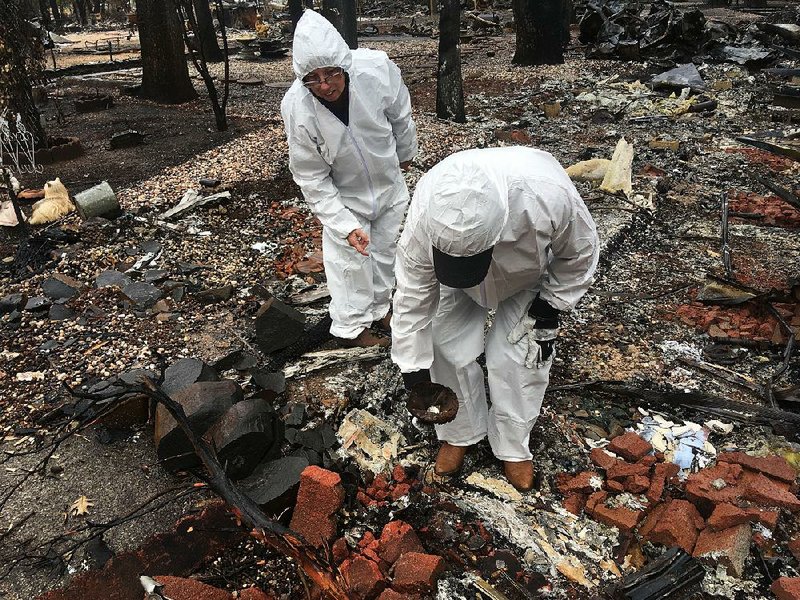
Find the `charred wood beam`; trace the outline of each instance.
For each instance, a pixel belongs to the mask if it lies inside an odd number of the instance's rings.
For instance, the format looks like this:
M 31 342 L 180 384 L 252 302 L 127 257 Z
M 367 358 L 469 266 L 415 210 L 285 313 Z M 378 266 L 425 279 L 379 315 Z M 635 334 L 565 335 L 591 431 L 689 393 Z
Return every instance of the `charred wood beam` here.
M 800 162 L 800 149 L 768 142 L 763 140 L 759 140 L 746 136 L 741 136 L 734 139 L 740 142 L 772 153 L 790 158 L 796 161 Z
M 767 188 L 796 209 L 800 211 L 800 197 L 799 197 L 791 191 L 768 180 L 755 174 L 754 179 Z

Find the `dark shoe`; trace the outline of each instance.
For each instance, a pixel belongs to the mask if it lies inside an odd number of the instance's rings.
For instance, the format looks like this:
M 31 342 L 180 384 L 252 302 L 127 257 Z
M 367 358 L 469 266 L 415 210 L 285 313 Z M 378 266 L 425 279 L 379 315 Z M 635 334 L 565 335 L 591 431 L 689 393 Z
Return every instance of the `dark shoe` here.
M 375 327 L 390 334 L 391 334 L 391 325 L 392 311 L 390 310 L 383 318 L 373 322 L 373 327 Z
M 439 476 L 450 476 L 459 472 L 463 465 L 466 453 L 469 447 L 453 446 L 446 442 L 443 442 L 438 452 L 434 469 L 435 474 Z
M 507 479 L 519 492 L 526 492 L 532 489 L 534 480 L 534 472 L 532 460 L 515 462 L 504 461 L 504 471 Z
M 376 335 L 370 332 L 369 329 L 363 329 L 356 338 L 351 339 L 343 338 L 337 338 L 340 345 L 348 348 L 359 347 L 363 348 L 376 346 L 381 347 L 387 347 L 391 344 L 388 338 Z

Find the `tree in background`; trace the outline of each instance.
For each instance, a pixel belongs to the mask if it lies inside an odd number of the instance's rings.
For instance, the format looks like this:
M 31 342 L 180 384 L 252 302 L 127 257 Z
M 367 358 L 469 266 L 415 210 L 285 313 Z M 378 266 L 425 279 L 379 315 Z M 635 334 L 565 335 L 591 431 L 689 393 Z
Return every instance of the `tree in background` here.
M 1 0 L 0 5 L 0 112 L 9 123 L 12 133 L 16 127 L 17 118 L 32 135 L 37 148 L 44 148 L 47 144 L 47 138 L 41 122 L 39 112 L 34 102 L 32 92 L 32 84 L 41 74 L 43 63 L 43 47 L 36 31 L 21 18 L 22 12 L 21 0 Z
M 313 9 L 313 0 L 288 0 L 288 7 L 292 23 L 292 30 L 293 32 L 305 8 Z
M 322 15 L 331 22 L 351 49 L 355 49 L 358 47 L 357 36 L 357 29 L 356 0 L 322 0 Z
M 465 117 L 459 41 L 461 5 L 459 0 L 443 0 L 440 8 L 438 62 L 436 111 L 439 118 L 451 120 L 462 123 L 466 121 Z
M 195 22 L 192 26 L 195 38 L 202 51 L 203 58 L 207 62 L 219 62 L 224 59 L 224 55 L 218 44 L 211 11 L 208 0 L 193 0 L 192 4 Z
M 183 27 L 178 15 L 176 0 L 136 0 L 137 20 L 141 50 L 142 69 L 143 71 L 140 97 L 163 103 L 181 103 L 197 99 L 197 94 L 190 79 L 184 50 Z
M 512 63 L 522 65 L 562 64 L 564 60 L 564 50 L 566 43 L 564 32 L 564 24 L 566 20 L 568 29 L 569 9 L 567 0 L 513 0 L 513 8 L 516 31 L 516 48 Z

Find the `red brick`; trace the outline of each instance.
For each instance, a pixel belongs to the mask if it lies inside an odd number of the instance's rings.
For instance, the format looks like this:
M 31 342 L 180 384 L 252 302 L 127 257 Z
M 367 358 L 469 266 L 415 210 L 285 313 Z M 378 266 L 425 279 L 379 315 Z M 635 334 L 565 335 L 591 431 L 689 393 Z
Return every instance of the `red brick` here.
M 795 512 L 800 511 L 800 500 L 781 483 L 759 473 L 757 474 L 747 474 L 743 483 L 744 487 L 744 498 L 762 506 L 783 508 Z
M 745 523 L 759 522 L 768 528 L 773 529 L 777 526 L 777 521 L 779 517 L 779 512 L 775 511 L 767 511 L 757 508 L 742 508 L 726 503 L 717 505 L 707 522 L 708 526 L 717 531 Z
M 350 594 L 347 597 L 357 600 L 371 600 L 377 597 L 386 587 L 386 581 L 376 563 L 361 556 L 357 556 L 352 559 L 347 559 L 342 565 L 340 570 L 347 583 Z
M 339 538 L 333 543 L 332 548 L 332 553 L 334 562 L 337 566 L 342 564 L 350 555 L 350 549 L 345 539 L 346 538 Z
M 411 486 L 406 483 L 400 483 L 395 486 L 392 490 L 391 494 L 391 498 L 395 501 L 409 494 L 411 490 Z
M 609 491 L 618 492 L 622 492 L 626 489 L 622 482 L 615 480 L 606 480 L 606 486 Z
M 680 469 L 677 464 L 671 463 L 660 463 L 655 466 L 650 482 L 650 486 L 646 492 L 646 496 L 651 503 L 655 503 L 660 501 L 667 482 L 677 475 Z
M 587 501 L 588 496 L 586 494 L 572 493 L 567 496 L 563 501 L 563 507 L 569 512 L 576 515 L 580 515 L 583 511 Z
M 381 534 L 379 544 L 378 553 L 383 560 L 392 565 L 403 554 L 407 552 L 415 552 L 424 553 L 425 551 L 416 533 L 412 527 L 403 521 L 397 520 L 385 525 Z
M 743 491 L 737 484 L 743 472 L 742 466 L 729 463 L 719 463 L 713 467 L 701 470 L 688 476 L 685 489 L 687 498 L 696 503 L 710 503 L 714 505 L 721 503 L 737 503 L 740 499 Z M 719 489 L 713 483 L 720 480 L 727 484 Z
M 667 503 L 661 503 L 656 505 L 654 509 L 650 512 L 639 527 L 637 531 L 639 535 L 642 539 L 647 539 L 652 531 L 659 522 L 668 505 Z
M 434 588 L 438 579 L 446 569 L 444 561 L 441 556 L 412 552 L 407 552 L 401 556 L 395 564 L 394 577 L 391 587 L 396 591 L 404 593 L 430 593 Z
M 694 505 L 685 500 L 673 500 L 666 504 L 666 508 L 660 513 L 660 517 L 650 531 L 647 537 L 651 542 L 661 544 L 669 547 L 678 546 L 691 553 L 698 538 L 698 532 L 704 525 L 703 519 Z
M 274 600 L 274 596 L 269 595 L 257 588 L 253 587 L 249 587 L 239 591 L 239 600 Z
M 620 460 L 612 456 L 607 452 L 600 448 L 593 448 L 590 454 L 590 458 L 591 462 L 602 469 L 606 470 L 618 462 Z
M 294 511 L 290 524 L 290 528 L 303 536 L 308 543 L 317 547 L 321 547 L 332 540 L 336 533 L 336 522 L 335 513 L 341 508 L 344 498 L 344 494 L 339 474 L 314 466 L 309 466 L 302 472 L 300 486 Z
M 718 461 L 723 462 L 739 464 L 747 468 L 787 482 L 793 482 L 798 474 L 783 457 L 775 455 L 764 457 L 754 457 L 741 452 L 731 452 L 729 453 L 723 453 L 718 456 Z
M 606 505 L 604 496 L 597 496 L 597 494 L 603 494 L 607 496 L 606 492 L 598 492 L 591 495 L 587 505 L 586 510 L 595 520 L 617 528 L 624 532 L 631 531 L 637 524 L 644 514 L 644 511 L 637 511 L 624 506 L 612 507 Z M 594 496 L 598 499 L 593 501 Z
M 564 482 L 558 486 L 560 492 L 565 496 L 571 493 L 582 493 L 589 494 L 601 488 L 603 480 L 601 476 L 597 473 L 592 471 L 584 471 Z
M 647 455 L 638 461 L 639 464 L 643 464 L 649 467 L 654 465 L 658 462 L 658 458 L 654 455 Z
M 791 578 L 789 577 L 780 577 L 772 583 L 770 590 L 771 590 L 778 600 L 800 600 L 800 577 Z
M 637 494 L 647 491 L 650 485 L 650 479 L 643 475 L 636 475 L 626 478 L 624 485 L 624 489 L 632 493 Z
M 192 579 L 168 576 L 156 576 L 156 581 L 164 585 L 164 595 L 168 596 L 173 600 L 232 600 L 232 594 L 226 591 L 208 585 Z M 145 592 L 144 597 L 148 595 Z
M 638 475 L 648 476 L 650 469 L 647 465 L 641 464 L 631 464 L 620 461 L 606 470 L 606 475 L 608 479 L 612 479 L 623 480 L 628 477 Z
M 650 443 L 646 441 L 637 434 L 633 432 L 628 432 L 613 439 L 608 446 L 608 450 L 617 454 L 629 461 L 637 461 L 641 459 L 652 451 L 652 447 Z
M 392 477 L 395 482 L 400 483 L 408 483 L 409 479 L 404 467 L 398 464 L 394 467 Z
M 710 527 L 703 530 L 697 540 L 693 554 L 697 558 L 709 558 L 725 567 L 728 574 L 741 578 L 743 573 L 745 561 L 749 553 L 752 530 L 750 524 L 743 524 L 720 531 L 713 531 Z
M 795 558 L 796 560 L 800 561 L 800 535 L 798 535 L 792 539 L 788 542 L 787 547 L 790 552 Z
M 391 589 L 386 589 L 378 598 L 378 600 L 421 600 L 422 596 L 415 594 L 410 594 L 402 593 L 402 594 Z
M 367 530 L 357 544 L 358 548 L 361 549 L 367 547 L 377 540 L 372 531 Z

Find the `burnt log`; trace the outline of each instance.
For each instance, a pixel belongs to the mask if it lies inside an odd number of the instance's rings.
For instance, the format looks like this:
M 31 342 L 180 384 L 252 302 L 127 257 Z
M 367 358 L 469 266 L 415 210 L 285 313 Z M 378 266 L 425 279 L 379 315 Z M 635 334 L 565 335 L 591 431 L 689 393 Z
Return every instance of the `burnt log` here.
M 235 403 L 211 429 L 208 434 L 213 443 L 220 461 L 231 479 L 236 480 L 249 476 L 262 460 L 275 458 L 280 455 L 280 447 L 284 436 L 283 423 L 269 404 L 260 397 Z

